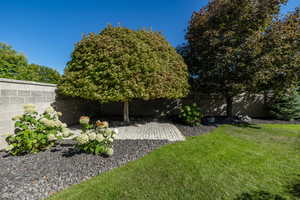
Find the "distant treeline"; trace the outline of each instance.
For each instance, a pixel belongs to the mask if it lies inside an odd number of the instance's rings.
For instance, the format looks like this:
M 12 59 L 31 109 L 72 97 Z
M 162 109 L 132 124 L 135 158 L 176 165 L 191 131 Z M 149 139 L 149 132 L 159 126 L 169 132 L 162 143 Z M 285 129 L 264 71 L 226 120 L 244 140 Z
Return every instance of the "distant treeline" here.
M 4 43 L 0 43 L 0 78 L 6 78 L 20 80 L 24 80 L 40 82 L 49 83 L 58 83 L 61 77 L 58 71 L 49 67 L 39 65 L 35 64 L 29 64 L 27 58 L 22 54 L 16 51 L 10 46 Z

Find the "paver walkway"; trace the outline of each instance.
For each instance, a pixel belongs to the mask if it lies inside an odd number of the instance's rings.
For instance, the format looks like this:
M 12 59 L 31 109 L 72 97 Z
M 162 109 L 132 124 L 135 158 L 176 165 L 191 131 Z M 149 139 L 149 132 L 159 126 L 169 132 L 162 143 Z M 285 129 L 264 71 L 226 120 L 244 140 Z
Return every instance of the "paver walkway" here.
M 149 122 L 149 123 L 118 127 L 120 133 L 116 135 L 116 139 L 121 140 L 162 140 L 177 141 L 181 141 L 185 140 L 185 137 L 184 137 L 176 126 L 172 124 L 168 123 Z M 80 129 L 76 128 L 71 128 L 71 129 L 75 134 L 79 134 L 80 133 Z
M 178 129 L 177 127 L 172 124 L 168 123 L 149 122 L 149 123 L 142 124 L 138 124 L 129 126 L 118 127 L 120 133 L 116 135 L 116 139 L 121 140 L 160 140 L 177 141 L 181 141 L 185 140 L 185 138 Z M 0 136 L 0 150 L 5 148 L 7 144 L 4 139 L 4 137 Z M 70 127 L 71 130 L 75 135 L 80 133 L 80 130 L 77 125 L 77 127 Z

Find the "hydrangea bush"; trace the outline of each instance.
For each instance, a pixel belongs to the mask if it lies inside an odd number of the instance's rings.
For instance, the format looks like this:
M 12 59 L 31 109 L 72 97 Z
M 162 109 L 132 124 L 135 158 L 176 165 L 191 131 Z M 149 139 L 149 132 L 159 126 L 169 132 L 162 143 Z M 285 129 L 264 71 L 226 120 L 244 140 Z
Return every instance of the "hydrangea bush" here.
M 110 156 L 113 155 L 113 142 L 116 134 L 118 134 L 118 129 L 113 129 L 109 128 L 109 126 L 108 122 L 105 122 L 97 121 L 95 125 L 91 125 L 89 117 L 85 116 L 82 116 L 79 121 L 82 126 L 82 130 L 80 134 L 75 139 L 77 148 L 78 148 L 87 153 L 90 153 L 98 155 L 99 154 Z
M 6 149 L 10 154 L 15 155 L 21 155 L 29 153 L 36 153 L 47 149 L 55 144 L 57 140 L 61 139 L 65 137 L 69 137 L 71 134 L 66 124 L 61 122 L 58 117 L 63 114 L 55 111 L 52 107 L 48 107 L 42 114 L 37 113 L 35 105 L 29 104 L 24 106 L 24 114 L 16 116 L 12 119 L 15 121 L 15 129 L 14 134 L 9 134 L 6 140 L 9 145 Z

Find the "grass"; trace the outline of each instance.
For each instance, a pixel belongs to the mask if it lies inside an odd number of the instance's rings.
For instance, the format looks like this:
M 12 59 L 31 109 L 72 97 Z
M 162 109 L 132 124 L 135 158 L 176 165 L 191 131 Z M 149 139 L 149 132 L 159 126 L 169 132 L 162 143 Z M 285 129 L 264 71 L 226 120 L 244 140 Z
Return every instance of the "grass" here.
M 299 184 L 300 166 L 300 125 L 259 125 L 244 127 L 225 125 L 216 129 L 211 133 L 206 135 L 188 138 L 187 141 L 165 146 L 136 161 L 130 163 L 125 166 L 109 171 L 82 183 L 71 187 L 51 197 L 50 200 L 120 200 L 159 200 L 163 199 L 180 200 L 219 200 L 234 199 L 243 193 L 254 191 L 265 191 L 283 196 L 288 199 L 295 199 L 289 189 L 291 184 Z

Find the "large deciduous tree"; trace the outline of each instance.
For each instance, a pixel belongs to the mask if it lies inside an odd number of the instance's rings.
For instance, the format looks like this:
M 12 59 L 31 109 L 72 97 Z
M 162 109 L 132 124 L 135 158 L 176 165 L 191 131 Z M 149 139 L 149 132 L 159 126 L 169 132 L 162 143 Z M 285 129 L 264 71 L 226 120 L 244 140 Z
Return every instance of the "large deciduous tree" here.
M 54 69 L 48 67 L 35 64 L 29 64 L 25 55 L 21 54 L 16 51 L 10 46 L 4 43 L 0 43 L 0 78 L 5 78 L 21 80 L 35 81 L 39 82 L 52 83 L 56 83 L 58 82 L 60 78 L 60 74 Z
M 58 83 L 61 77 L 61 76 L 59 73 L 59 72 L 52 68 L 40 65 L 34 64 L 29 64 L 25 67 L 20 68 L 16 76 L 16 79 L 22 80 L 26 80 L 39 82 L 50 83 L 54 84 Z
M 10 46 L 4 43 L 1 43 L 0 41 L 0 77 L 3 78 L 10 78 L 15 79 L 20 68 L 25 67 L 26 67 L 28 63 L 26 58 L 24 55 L 17 52 Z
M 199 90 L 210 93 L 219 93 L 225 98 L 227 105 L 227 116 L 232 117 L 233 98 L 238 95 L 248 90 L 256 87 L 257 80 L 259 73 L 258 59 L 263 51 L 263 33 L 266 32 L 273 19 L 279 12 L 281 4 L 286 2 L 286 0 L 213 0 L 208 3 L 208 5 L 192 15 L 186 36 L 188 42 L 185 48 L 189 51 L 183 51 L 189 53 L 184 57 L 188 58 L 189 70 L 193 77 L 193 86 Z
M 66 95 L 98 101 L 102 103 L 113 102 L 124 102 L 124 121 L 129 121 L 128 103 L 132 100 L 137 99 L 149 100 L 150 99 L 167 98 L 167 99 L 184 97 L 188 92 L 188 78 L 187 67 L 182 58 L 160 33 L 143 30 L 134 31 L 126 28 L 109 26 L 98 34 L 92 33 L 83 37 L 81 41 L 77 43 L 73 52 L 71 59 L 68 63 L 59 88 L 62 93 Z
M 285 17 L 276 19 L 272 23 L 268 28 L 263 34 L 263 50 L 257 62 L 261 70 L 257 71 L 255 76 L 260 77 L 256 79 L 257 81 L 257 88 L 266 89 L 270 89 L 274 91 L 274 93 L 280 93 L 289 89 L 294 88 L 299 86 L 300 78 L 300 9 L 296 7 L 295 11 L 288 13 Z

